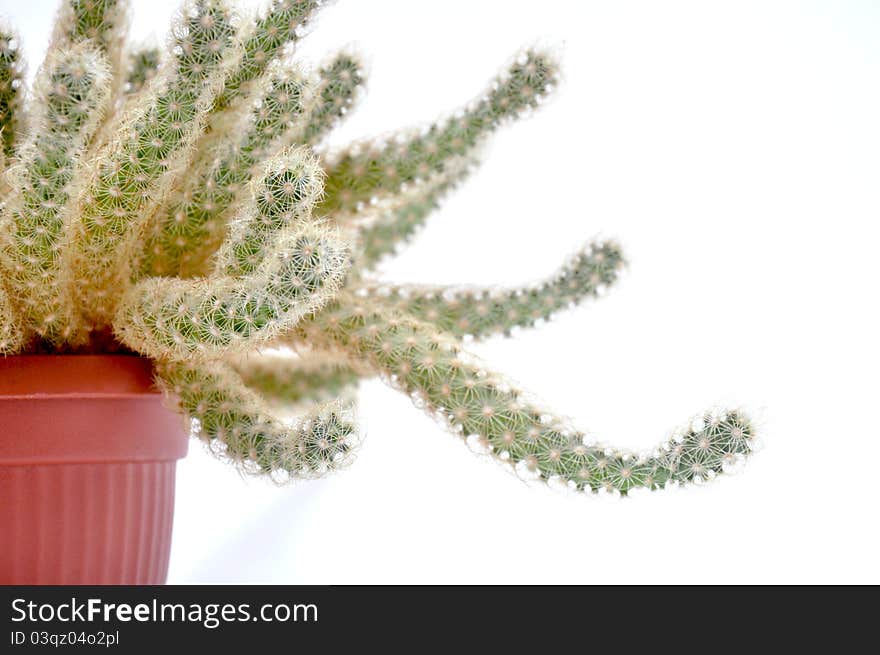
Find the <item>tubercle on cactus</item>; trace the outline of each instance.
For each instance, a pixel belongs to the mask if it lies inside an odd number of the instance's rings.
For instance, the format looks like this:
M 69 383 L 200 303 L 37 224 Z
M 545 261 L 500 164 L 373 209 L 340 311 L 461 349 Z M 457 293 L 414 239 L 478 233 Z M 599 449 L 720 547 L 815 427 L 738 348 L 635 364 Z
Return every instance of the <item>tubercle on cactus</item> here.
M 79 43 L 87 41 L 102 53 L 113 73 L 111 80 L 113 84 L 111 92 L 114 97 L 120 93 L 125 83 L 124 70 L 124 42 L 129 22 L 129 3 L 122 0 L 75 0 L 62 4 L 61 11 L 56 21 L 50 50 L 61 49 Z
M 123 40 L 128 12 L 127 0 L 64 0 L 45 65 L 41 66 L 30 120 L 25 122 L 18 39 L 0 26 L 0 139 L 4 171 L 0 191 L 0 355 L 33 352 L 102 352 L 126 349 L 155 360 L 158 382 L 213 452 L 248 471 L 278 480 L 311 478 L 342 467 L 351 460 L 358 441 L 352 398 L 359 379 L 380 376 L 479 450 L 528 477 L 585 491 L 629 492 L 709 479 L 737 464 L 753 449 L 754 427 L 742 411 L 705 412 L 648 454 L 631 453 L 593 442 L 463 349 L 462 342 L 533 325 L 612 286 L 624 261 L 613 242 L 590 243 L 542 283 L 505 289 L 430 287 L 385 283 L 370 274 L 380 260 L 409 241 L 446 195 L 474 169 L 480 147 L 502 124 L 531 112 L 557 83 L 557 64 L 537 48 L 523 51 L 483 95 L 448 119 L 316 155 L 312 150 L 351 108 L 366 78 L 360 58 L 344 49 L 312 73 L 289 63 L 292 50 L 324 3 L 317 0 L 275 0 L 255 19 L 234 13 L 225 0 L 189 0 L 177 17 L 166 54 L 154 49 L 126 50 Z M 261 346 L 294 348 L 297 356 L 261 355 Z M 299 414 L 292 422 L 283 417 L 288 408 Z

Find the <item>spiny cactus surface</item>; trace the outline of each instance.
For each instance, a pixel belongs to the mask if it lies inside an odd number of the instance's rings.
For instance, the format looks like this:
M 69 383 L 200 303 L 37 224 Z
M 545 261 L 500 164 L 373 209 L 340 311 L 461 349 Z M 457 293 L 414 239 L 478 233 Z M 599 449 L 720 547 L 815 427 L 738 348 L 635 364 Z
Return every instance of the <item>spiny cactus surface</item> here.
M 485 91 L 447 119 L 327 151 L 314 149 L 351 108 L 364 83 L 363 65 L 355 54 L 344 50 L 313 70 L 292 62 L 293 50 L 325 3 L 315 0 L 275 0 L 259 14 L 250 16 L 221 0 L 190 0 L 180 10 L 165 48 L 129 48 L 125 38 L 129 10 L 125 0 L 64 0 L 49 51 L 28 97 L 23 87 L 19 37 L 0 25 L 0 194 L 0 354 L 126 352 L 154 360 L 157 381 L 213 452 L 250 472 L 280 479 L 313 478 L 350 462 L 358 442 L 353 397 L 359 379 L 379 375 L 477 449 L 526 477 L 585 491 L 629 492 L 705 480 L 738 465 L 752 450 L 755 428 L 741 410 L 705 411 L 647 453 L 632 453 L 594 440 L 533 400 L 529 394 L 464 350 L 464 342 L 532 326 L 612 286 L 625 262 L 615 242 L 590 242 L 541 283 L 509 288 L 448 287 L 393 284 L 375 278 L 375 264 L 407 243 L 441 202 L 477 166 L 483 144 L 499 127 L 536 109 L 559 81 L 555 59 L 537 48 L 522 51 Z M 294 349 L 292 355 L 260 354 L 264 346 Z

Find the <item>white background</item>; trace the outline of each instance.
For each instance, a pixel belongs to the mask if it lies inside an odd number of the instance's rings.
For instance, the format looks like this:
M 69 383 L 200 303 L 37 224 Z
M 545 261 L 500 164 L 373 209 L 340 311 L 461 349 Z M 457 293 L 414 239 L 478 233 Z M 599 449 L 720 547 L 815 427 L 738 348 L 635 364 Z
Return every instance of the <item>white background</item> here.
M 472 348 L 584 427 L 624 446 L 647 448 L 699 410 L 717 404 L 746 407 L 759 418 L 765 447 L 740 474 L 700 488 L 621 501 L 572 496 L 525 485 L 490 461 L 479 459 L 395 392 L 374 381 L 361 385 L 365 445 L 352 468 L 329 479 L 282 488 L 243 478 L 193 446 L 180 466 L 171 582 L 359 583 L 880 582 L 878 559 L 878 331 L 880 126 L 880 4 L 864 2 L 652 2 L 338 0 L 300 50 L 312 62 L 353 41 L 370 61 L 369 94 L 331 143 L 422 122 L 471 98 L 520 45 L 540 41 L 561 46 L 566 82 L 550 103 L 532 119 L 498 134 L 481 171 L 440 211 L 408 252 L 384 267 L 387 278 L 400 281 L 514 284 L 550 273 L 568 252 L 596 233 L 620 239 L 631 263 L 626 279 L 607 296 L 511 341 L 495 340 Z M 48 38 L 55 0 L 0 0 L 1 11 L 19 25 L 34 70 Z M 134 35 L 163 34 L 175 0 L 135 1 Z

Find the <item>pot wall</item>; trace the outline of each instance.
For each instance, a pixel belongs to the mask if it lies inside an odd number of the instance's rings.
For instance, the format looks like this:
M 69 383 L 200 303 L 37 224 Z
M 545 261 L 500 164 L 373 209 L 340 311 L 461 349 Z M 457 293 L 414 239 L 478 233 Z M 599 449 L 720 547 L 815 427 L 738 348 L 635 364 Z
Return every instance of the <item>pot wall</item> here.
M 134 356 L 23 356 L 0 359 L 0 579 L 0 584 L 161 584 L 166 580 L 171 541 L 176 460 L 185 455 L 188 441 L 182 418 L 166 406 L 160 393 L 153 387 L 151 362 Z

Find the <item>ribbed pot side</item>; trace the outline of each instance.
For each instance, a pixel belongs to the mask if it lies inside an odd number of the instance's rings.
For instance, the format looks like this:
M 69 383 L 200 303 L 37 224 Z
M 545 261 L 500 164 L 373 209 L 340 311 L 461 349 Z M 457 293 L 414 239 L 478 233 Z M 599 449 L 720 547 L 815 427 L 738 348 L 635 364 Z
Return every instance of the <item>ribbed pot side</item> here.
M 152 367 L 149 360 L 127 355 L 37 355 L 0 358 L 0 579 L 0 584 L 162 584 L 166 581 L 171 543 L 176 461 L 186 454 L 188 441 L 182 418 L 167 407 L 152 381 Z

